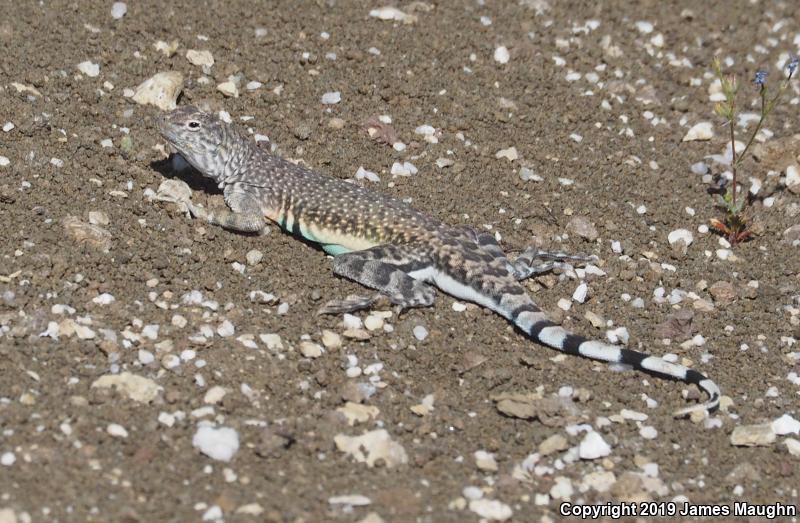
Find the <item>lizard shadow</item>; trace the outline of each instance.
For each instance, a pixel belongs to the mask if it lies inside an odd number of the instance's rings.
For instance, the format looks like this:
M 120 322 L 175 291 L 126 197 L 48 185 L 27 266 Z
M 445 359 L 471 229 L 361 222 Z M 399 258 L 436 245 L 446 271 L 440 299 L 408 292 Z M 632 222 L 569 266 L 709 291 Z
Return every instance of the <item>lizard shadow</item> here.
M 187 163 L 185 168 L 178 170 L 174 169 L 174 161 L 178 154 L 173 153 L 167 159 L 154 161 L 150 163 L 150 168 L 162 175 L 166 179 L 178 179 L 187 183 L 193 192 L 197 191 L 204 192 L 211 194 L 222 194 L 222 190 L 218 186 L 213 180 L 203 175 L 193 167 Z

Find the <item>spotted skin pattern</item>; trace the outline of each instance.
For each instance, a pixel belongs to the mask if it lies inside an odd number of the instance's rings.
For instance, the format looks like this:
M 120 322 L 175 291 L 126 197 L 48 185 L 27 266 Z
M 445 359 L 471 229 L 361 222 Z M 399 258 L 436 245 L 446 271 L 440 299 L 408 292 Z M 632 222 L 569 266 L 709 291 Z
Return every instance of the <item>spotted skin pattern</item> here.
M 695 384 L 709 395 L 707 402 L 683 408 L 674 415 L 683 416 L 695 411 L 710 411 L 718 408 L 720 392 L 716 384 L 699 372 L 660 358 L 576 335 L 553 323 L 533 301 L 519 282 L 527 277 L 565 265 L 571 261 L 587 261 L 591 258 L 528 249 L 511 262 L 493 236 L 464 226 L 450 226 L 415 210 L 401 201 L 345 181 L 318 173 L 268 153 L 254 144 L 232 126 L 191 106 L 183 106 L 159 117 L 156 123 L 162 136 L 199 172 L 217 182 L 223 192 L 228 209 L 205 209 L 188 203 L 189 210 L 195 217 L 232 230 L 252 233 L 263 231 L 269 220 L 295 236 L 318 244 L 334 258 L 333 269 L 336 274 L 376 290 L 400 307 L 424 307 L 433 304 L 436 287 L 457 298 L 474 302 L 499 314 L 534 340 L 565 353 L 607 362 L 626 364 L 640 371 Z M 327 312 L 342 312 L 371 306 L 373 299 L 351 299 L 332 305 Z

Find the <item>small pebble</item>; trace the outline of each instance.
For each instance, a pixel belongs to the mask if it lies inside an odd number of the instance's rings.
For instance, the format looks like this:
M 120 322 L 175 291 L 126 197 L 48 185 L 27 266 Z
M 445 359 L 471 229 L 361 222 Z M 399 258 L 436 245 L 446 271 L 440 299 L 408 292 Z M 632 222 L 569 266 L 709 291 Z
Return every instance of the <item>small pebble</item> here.
M 505 64 L 509 62 L 510 58 L 510 54 L 508 50 L 505 46 L 500 46 L 495 49 L 493 57 L 495 61 L 501 64 Z
M 585 283 L 581 283 L 575 290 L 572 296 L 573 300 L 579 303 L 584 303 L 587 297 L 588 293 L 588 285 Z
M 469 510 L 475 513 L 486 520 L 501 521 L 508 520 L 514 514 L 510 506 L 497 500 L 483 499 L 469 501 Z
M 107 426 L 107 433 L 113 437 L 126 438 L 129 436 L 128 431 L 124 427 L 116 423 L 112 423 Z
M 413 334 L 416 339 L 420 341 L 421 341 L 425 340 L 428 335 L 428 331 L 424 326 L 418 325 L 413 328 Z
M 581 459 L 590 460 L 611 455 L 611 447 L 608 445 L 600 434 L 594 431 L 589 431 L 584 437 L 579 446 L 579 455 Z
M 0 465 L 8 467 L 12 466 L 16 461 L 16 455 L 12 452 L 4 452 L 0 457 Z
M 709 140 L 714 137 L 713 124 L 710 122 L 701 122 L 692 126 L 682 140 L 683 142 L 692 141 L 702 141 Z
M 217 334 L 221 337 L 229 337 L 233 335 L 235 331 L 233 324 L 229 320 L 225 320 L 217 327 Z
M 527 167 L 521 167 L 518 174 L 520 179 L 523 181 L 530 181 L 539 182 L 543 181 L 543 178 L 535 173 L 534 171 Z
M 384 321 L 381 317 L 373 315 L 369 315 L 363 322 L 366 329 L 370 331 L 374 331 L 382 329 L 384 325 Z
M 214 65 L 215 61 L 213 56 L 211 52 L 206 50 L 200 51 L 191 49 L 187 51 L 185 56 L 190 63 L 196 66 L 206 67 L 210 67 Z
M 94 63 L 90 61 L 84 61 L 77 65 L 78 70 L 90 77 L 95 77 L 99 76 L 100 68 L 99 64 Z
M 239 448 L 239 435 L 234 429 L 227 427 L 216 428 L 208 426 L 199 427 L 192 440 L 192 445 L 205 455 L 213 459 L 227 462 L 231 460 Z
M 254 249 L 247 252 L 246 257 L 246 261 L 248 265 L 253 266 L 258 264 L 263 258 L 263 254 L 260 250 Z
M 337 91 L 332 92 L 328 92 L 324 93 L 321 99 L 322 104 L 329 105 L 336 104 L 341 101 L 341 93 Z
M 308 341 L 302 341 L 300 344 L 299 349 L 301 353 L 304 357 L 313 359 L 318 358 L 323 355 L 323 350 L 321 346 L 315 343 Z
M 121 19 L 127 12 L 127 7 L 126 3 L 122 2 L 114 2 L 112 6 L 111 12 L 112 18 L 117 19 Z

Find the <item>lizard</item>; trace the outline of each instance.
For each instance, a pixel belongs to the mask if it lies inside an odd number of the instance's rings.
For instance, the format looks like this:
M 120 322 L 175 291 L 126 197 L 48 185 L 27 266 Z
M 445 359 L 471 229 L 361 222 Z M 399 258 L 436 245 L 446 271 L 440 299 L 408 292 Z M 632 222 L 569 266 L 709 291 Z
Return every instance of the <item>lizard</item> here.
M 418 211 L 398 199 L 310 169 L 267 152 L 232 125 L 193 106 L 181 106 L 156 118 L 156 127 L 169 144 L 198 172 L 216 182 L 223 193 L 226 207 L 206 208 L 185 201 L 186 208 L 194 218 L 234 231 L 260 234 L 272 221 L 286 232 L 319 246 L 333 257 L 333 273 L 372 289 L 402 309 L 432 306 L 437 288 L 454 297 L 475 303 L 499 314 L 534 341 L 568 354 L 626 366 L 660 377 L 697 385 L 709 399 L 674 412 L 676 418 L 698 411 L 712 411 L 719 407 L 720 390 L 716 383 L 697 371 L 652 355 L 577 335 L 554 323 L 535 303 L 521 282 L 528 277 L 565 266 L 570 261 L 587 261 L 593 258 L 528 248 L 511 261 L 492 234 L 461 225 L 451 226 Z M 349 297 L 331 305 L 326 312 L 350 312 L 371 307 L 376 298 Z

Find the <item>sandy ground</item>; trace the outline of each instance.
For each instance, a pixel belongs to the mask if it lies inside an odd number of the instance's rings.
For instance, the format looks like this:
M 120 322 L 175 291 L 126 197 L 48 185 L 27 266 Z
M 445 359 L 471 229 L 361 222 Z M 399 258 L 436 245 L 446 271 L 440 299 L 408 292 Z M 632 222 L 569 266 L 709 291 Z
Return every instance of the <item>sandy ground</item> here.
M 413 18 L 403 22 L 371 18 L 368 2 L 130 2 L 123 18 L 113 19 L 110 1 L 2 2 L 0 6 L 0 220 L 0 521 L 402 521 L 559 521 L 562 502 L 585 505 L 655 500 L 658 511 L 681 510 L 684 501 L 733 508 L 733 502 L 797 504 L 800 475 L 796 438 L 800 384 L 797 345 L 800 303 L 798 249 L 783 232 L 800 222 L 800 200 L 783 183 L 786 167 L 797 162 L 797 84 L 768 121 L 758 161 L 745 162 L 743 180 L 764 182 L 752 209 L 756 239 L 730 250 L 700 226 L 720 214 L 706 188 L 727 167 L 706 157 L 724 152 L 725 133 L 709 99 L 710 61 L 718 54 L 740 78 L 743 111 L 756 111 L 757 91 L 749 80 L 758 68 L 768 69 L 774 87 L 789 54 L 798 52 L 798 13 L 790 2 L 647 2 L 463 1 L 396 5 Z M 440 294 L 434 307 L 397 314 L 363 313 L 356 319 L 314 314 L 325 301 L 365 291 L 332 275 L 329 256 L 274 229 L 263 237 L 240 235 L 191 221 L 175 205 L 150 198 L 164 180 L 177 176 L 191 185 L 196 203 L 220 205 L 219 191 L 190 170 L 176 174 L 151 119 L 160 109 L 131 101 L 131 89 L 161 71 L 179 71 L 185 79 L 178 104 L 199 103 L 270 139 L 279 154 L 345 179 L 362 167 L 377 174 L 380 181 L 357 180 L 445 220 L 495 232 L 511 254 L 531 244 L 597 255 L 603 275 L 570 272 L 539 277 L 526 284 L 542 306 L 573 331 L 605 339 L 607 330 L 627 328 L 628 345 L 682 361 L 714 378 L 725 395 L 723 409 L 704 420 L 675 420 L 670 413 L 702 398 L 692 387 L 561 355 L 527 340 L 487 311 Z M 372 139 L 362 124 L 377 115 L 389 115 L 403 152 Z M 751 448 L 731 444 L 734 428 L 765 423 Z M 504 394 L 539 416 L 523 420 L 497 408 Z M 714 123 L 711 140 L 681 142 L 690 127 L 704 121 Z M 693 242 L 684 253 L 666 240 L 676 228 L 693 232 Z M 187 50 L 211 51 L 215 64 L 204 69 L 187 60 Z M 419 172 L 410 176 L 392 176 L 393 163 L 411 162 Z M 192 445 L 209 434 L 220 437 L 215 451 Z M 584 304 L 570 299 L 582 279 L 590 288 Z M 232 77 L 240 96 L 226 96 L 216 87 Z M 320 101 L 328 92 L 340 92 L 341 102 L 327 106 Z M 178 42 L 172 54 L 155 49 L 157 41 Z M 691 171 L 696 162 L 707 162 L 710 178 Z M 432 139 L 414 131 L 422 124 L 434 127 Z M 583 237 L 573 231 L 581 221 L 591 229 Z M 731 515 L 711 520 L 759 520 Z

